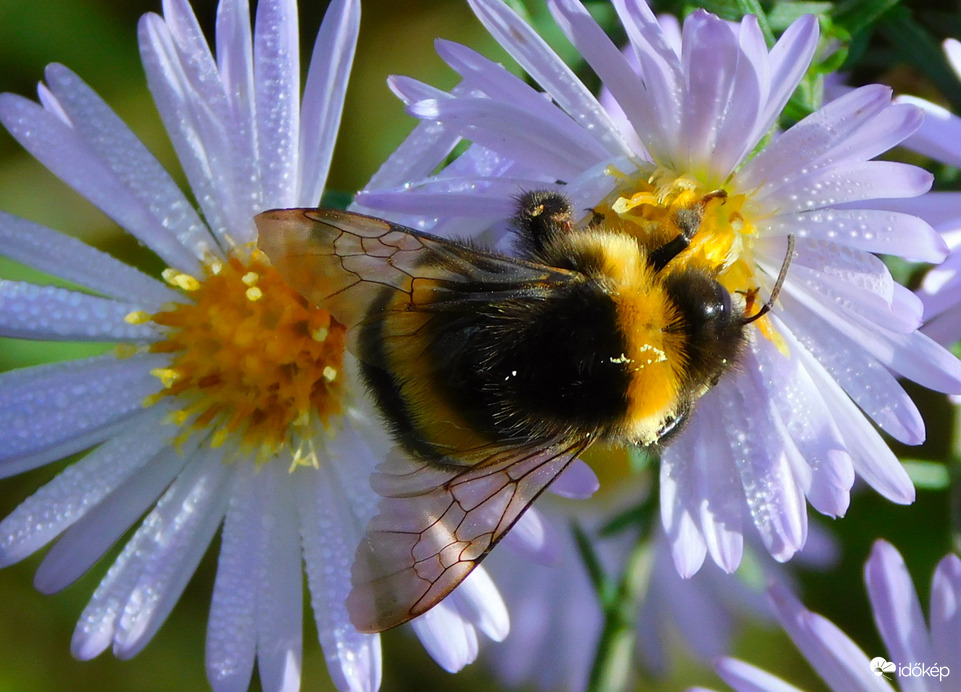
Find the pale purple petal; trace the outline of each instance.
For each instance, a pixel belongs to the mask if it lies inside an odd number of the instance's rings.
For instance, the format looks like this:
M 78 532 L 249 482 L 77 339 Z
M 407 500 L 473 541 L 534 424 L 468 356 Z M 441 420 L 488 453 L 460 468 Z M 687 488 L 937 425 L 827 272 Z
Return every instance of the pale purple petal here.
M 831 101 L 780 135 L 746 164 L 736 175 L 737 184 L 740 189 L 758 189 L 763 194 L 784 184 L 792 185 L 798 174 L 798 162 L 804 162 L 803 174 L 835 163 L 850 162 L 850 157 L 836 158 L 850 138 L 888 108 L 891 100 L 891 88 L 876 85 L 869 85 L 855 90 L 838 99 Z
M 549 0 L 548 5 L 557 23 L 591 67 L 619 106 L 627 127 L 640 127 L 645 124 L 631 119 L 631 115 L 645 112 L 647 101 L 643 90 L 637 88 L 639 78 L 625 58 L 580 2 L 573 0 Z M 625 154 L 630 155 L 629 146 L 624 143 Z M 641 150 L 637 154 L 644 155 Z
M 13 94 L 0 94 L 0 121 L 29 152 L 55 174 L 150 248 L 169 265 L 188 272 L 196 271 L 199 266 L 198 257 L 152 215 L 149 205 L 139 198 L 78 132 L 38 104 Z
M 833 690 L 872 692 L 881 684 L 871 671 L 870 660 L 857 645 L 832 623 L 821 616 L 806 610 L 786 588 L 777 584 L 769 586 L 769 594 L 779 620 L 797 647 L 822 678 Z
M 164 303 L 179 298 L 179 294 L 153 278 L 99 250 L 79 240 L 24 219 L 0 212 L 0 245 L 4 256 L 46 273 L 71 281 L 106 296 L 139 303 L 143 307 L 156 310 Z
M 147 208 L 153 221 L 175 236 L 182 245 L 193 253 L 195 257 L 202 259 L 214 244 L 213 239 L 191 204 L 170 175 L 129 128 L 88 85 L 67 68 L 55 64 L 48 66 L 45 74 L 49 87 L 64 115 L 68 116 L 70 124 L 84 141 Z
M 434 607 L 411 622 L 412 628 L 429 655 L 447 672 L 455 673 L 476 659 L 478 651 L 478 644 L 475 629 L 465 621 L 457 608 L 450 604 L 448 599 L 439 603 Z
M 802 691 L 769 673 L 737 659 L 729 658 L 721 658 L 715 664 L 715 670 L 721 679 L 737 692 L 802 692 Z
M 350 569 L 356 548 L 363 535 L 363 526 L 354 514 L 341 486 L 330 468 L 323 464 L 296 484 L 295 491 L 298 508 L 304 558 L 318 634 L 332 679 L 339 689 L 357 692 L 377 690 L 381 679 L 381 657 L 380 642 L 378 636 L 359 633 L 350 622 L 346 607 L 346 599 L 350 586 Z
M 692 486 L 693 496 L 701 499 L 696 506 L 696 517 L 707 548 L 714 562 L 727 572 L 732 573 L 740 563 L 743 548 L 742 519 L 744 511 L 744 495 L 729 444 L 713 444 L 718 440 L 726 440 L 716 399 L 711 399 L 695 410 L 689 428 L 671 447 L 672 455 L 686 459 L 694 476 Z
M 679 440 L 662 452 L 660 476 L 660 510 L 662 523 L 670 544 L 672 557 L 679 575 L 683 578 L 689 578 L 699 570 L 707 553 L 707 547 L 697 521 L 699 499 L 696 495 L 698 475 L 687 457 L 683 455 L 683 448 Z
M 737 378 L 727 378 L 722 409 L 722 418 L 751 517 L 771 555 L 781 561 L 787 560 L 803 545 L 807 530 L 807 516 L 803 491 L 792 469 L 791 458 L 796 452 L 790 440 L 785 440 L 777 425 L 771 424 L 776 418 L 770 404 L 770 395 L 765 389 L 755 366 L 751 367 L 752 357 L 750 351 L 745 358 L 746 366 L 743 375 Z M 744 411 L 754 410 L 759 407 L 767 408 L 767 415 L 744 415 Z
M 916 260 L 930 262 L 939 262 L 945 257 L 947 250 L 943 240 L 926 221 L 909 214 L 883 210 L 867 209 L 820 209 L 776 216 L 761 221 L 758 226 L 759 233 L 764 236 L 777 236 L 793 234 L 799 239 L 808 238 L 815 241 L 827 241 L 844 245 L 862 251 L 897 255 Z M 904 201 L 924 200 L 926 196 Z
M 930 188 L 933 176 L 923 169 L 901 163 L 884 161 L 867 161 L 832 165 L 805 175 L 794 174 L 792 178 L 777 185 L 758 192 L 752 203 L 763 205 L 780 213 L 798 212 L 852 202 L 882 198 L 912 197 L 924 193 Z
M 186 442 L 179 452 L 168 446 L 65 531 L 57 542 L 46 555 L 35 576 L 34 585 L 40 592 L 48 594 L 58 592 L 75 581 L 94 565 L 156 501 L 177 476 L 197 448 L 198 440 L 194 438 Z
M 931 639 L 935 661 L 948 668 L 952 672 L 961 671 L 961 561 L 958 556 L 951 554 L 942 559 L 936 568 L 931 589 L 930 625 Z M 957 689 L 957 677 L 953 683 Z
M 28 283 L 0 280 L 0 336 L 53 341 L 150 342 L 158 340 L 161 336 L 151 324 L 129 324 L 124 318 L 139 307 L 131 304 L 94 296 L 53 286 L 40 286 Z
M 0 376 L 0 418 L 6 422 L 0 431 L 0 475 L 10 475 L 24 471 L 17 461 L 49 447 L 53 447 L 117 421 L 141 410 L 143 398 L 159 390 L 159 381 L 148 373 L 155 368 L 162 367 L 167 360 L 164 356 L 152 354 L 138 354 L 122 361 L 110 356 L 40 366 L 7 372 Z
M 449 598 L 463 618 L 495 642 L 502 642 L 510 630 L 510 621 L 507 608 L 495 584 L 483 566 L 478 566 L 468 576 L 454 591 Z
M 253 40 L 249 0 L 223 0 L 217 5 L 216 31 L 217 70 L 219 74 L 231 117 L 230 123 L 234 133 L 232 140 L 236 149 L 233 155 L 238 169 L 233 180 L 237 185 L 237 197 L 250 200 L 244 204 L 256 203 L 260 200 L 261 172 L 257 162 L 255 86 L 253 56 Z M 213 98 L 219 101 L 220 93 L 214 93 Z
M 301 681 L 303 589 L 300 537 L 293 488 L 300 480 L 282 464 L 274 464 L 262 470 L 264 488 L 257 491 L 265 498 L 261 503 L 264 508 L 261 538 L 265 541 L 259 555 L 260 559 L 257 620 L 258 633 L 257 646 L 257 662 L 262 686 L 269 690 L 298 690 Z
M 574 459 L 564 472 L 554 481 L 547 491 L 553 494 L 572 499 L 585 499 L 593 495 L 600 488 L 600 481 L 591 467 L 580 459 Z
M 230 468 L 224 464 L 219 451 L 215 450 L 210 454 L 198 454 L 196 476 L 189 465 L 151 511 L 112 568 L 122 568 L 125 554 L 129 551 L 136 556 L 130 563 L 130 569 L 137 569 L 140 575 L 126 597 L 123 613 L 117 622 L 113 651 L 118 658 L 125 659 L 134 656 L 144 648 L 169 615 L 208 547 L 223 518 L 229 498 Z M 97 600 L 96 593 L 90 604 Z
M 103 579 L 81 617 L 73 636 L 71 650 L 78 659 L 85 660 L 97 655 L 113 643 L 114 654 L 120 657 L 132 657 L 144 646 L 169 613 L 206 549 L 222 517 L 228 497 L 224 491 L 228 468 L 221 462 L 222 451 L 211 450 L 195 456 L 148 515 Z
M 559 129 L 555 123 L 548 121 L 520 106 L 487 98 L 459 98 L 431 99 L 417 102 L 408 107 L 408 112 L 417 117 L 441 121 L 449 128 L 460 135 L 505 156 L 510 155 L 560 180 L 574 179 L 584 168 L 590 167 L 605 155 L 590 138 L 571 135 L 584 132 L 567 127 Z M 558 141 L 564 141 L 565 147 L 557 148 Z
M 233 233 L 244 237 L 244 225 L 238 225 L 234 210 L 240 201 L 245 201 L 244 210 L 249 210 L 255 200 L 245 200 L 243 195 L 233 193 L 239 189 L 232 178 L 240 175 L 231 152 L 232 123 L 225 119 L 229 109 L 221 89 L 208 85 L 220 82 L 216 72 L 203 72 L 197 75 L 198 65 L 183 64 L 176 43 L 167 26 L 159 16 L 148 13 L 142 17 L 139 26 L 140 51 L 149 86 L 159 113 L 208 226 L 222 244 Z M 248 233 L 252 236 L 254 229 L 252 219 L 247 219 Z M 201 96 L 195 93 L 197 87 L 205 90 Z M 224 186 L 225 179 L 232 183 Z
M 535 507 L 530 507 L 522 515 L 503 539 L 502 544 L 512 550 L 523 559 L 530 559 L 542 564 L 549 565 L 556 564 L 560 558 L 558 538 L 555 531 Z
M 874 543 L 871 555 L 864 567 L 864 576 L 876 623 L 891 660 L 899 663 L 916 662 L 930 663 L 935 661 L 930 638 L 917 595 L 904 561 L 896 549 L 885 541 L 879 540 Z M 899 679 L 901 689 L 907 692 L 924 692 L 929 689 L 925 679 L 905 676 Z
M 762 110 L 757 119 L 756 137 L 763 134 L 775 124 L 777 119 L 806 72 L 818 46 L 819 26 L 817 18 L 813 15 L 804 15 L 787 28 L 772 48 L 769 55 L 768 94 Z
M 638 58 L 640 77 L 647 98 L 636 100 L 630 109 L 622 103 L 628 118 L 648 151 L 659 164 L 677 170 L 681 162 L 676 155 L 681 149 L 682 94 L 684 80 L 680 60 L 665 38 L 656 18 L 646 3 L 640 0 L 615 0 L 613 4 L 618 13 Z
M 943 107 L 920 98 L 904 95 L 896 98 L 899 103 L 912 105 L 924 111 L 924 118 L 920 128 L 903 142 L 904 146 L 935 160 L 954 166 L 961 166 L 961 149 L 957 142 L 957 135 L 961 130 L 961 119 Z
M 917 444 L 924 439 L 924 425 L 917 408 L 894 377 L 884 365 L 892 366 L 891 362 L 882 363 L 869 355 L 881 347 L 872 348 L 880 341 L 879 334 L 848 326 L 854 319 L 853 314 L 842 319 L 818 302 L 792 285 L 790 291 L 782 292 L 781 300 L 785 307 L 780 317 L 798 340 L 823 366 L 830 375 L 858 404 L 862 410 L 893 436 L 907 443 Z
M 301 115 L 301 136 L 299 157 L 300 169 L 299 177 L 300 187 L 296 206 L 315 206 L 319 204 L 326 180 L 341 119 L 348 77 L 353 60 L 360 20 L 360 0 L 340 0 L 330 4 L 315 42 L 304 91 Z
M 788 435 L 800 453 L 800 458 L 811 468 L 811 484 L 806 490 L 807 499 L 816 510 L 830 516 L 841 516 L 846 512 L 849 501 L 849 491 L 855 480 L 853 464 L 836 421 L 825 414 L 821 395 L 806 368 L 799 363 L 789 367 L 783 356 L 767 339 L 753 346 L 767 389 L 780 393 L 772 402 Z M 805 350 L 789 336 L 789 348 L 793 354 Z
M 585 131 L 590 133 L 609 155 L 628 155 L 630 151 L 605 112 L 593 95 L 535 31 L 518 17 L 506 4 L 492 0 L 469 0 L 475 13 L 488 30 L 521 66 L 576 122 Z
M 7 566 L 20 560 L 42 547 L 87 513 L 157 454 L 168 442 L 165 436 L 156 431 L 166 413 L 162 408 L 155 408 L 128 422 L 126 429 L 66 469 L 24 501 L 0 523 L 0 565 Z
M 299 41 L 296 0 L 279 0 L 278 2 L 258 4 L 254 40 L 254 66 L 257 112 L 259 163 L 264 202 L 270 207 L 288 207 L 296 205 L 299 171 L 300 89 Z

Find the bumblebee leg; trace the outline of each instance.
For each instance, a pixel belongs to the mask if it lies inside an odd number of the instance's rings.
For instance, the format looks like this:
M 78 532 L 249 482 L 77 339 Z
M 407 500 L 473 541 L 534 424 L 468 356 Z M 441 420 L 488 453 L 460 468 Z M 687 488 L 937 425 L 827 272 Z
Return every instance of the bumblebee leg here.
M 518 198 L 517 210 L 512 220 L 512 224 L 517 233 L 520 251 L 529 259 L 542 259 L 544 250 L 556 237 L 571 232 L 573 225 L 573 211 L 569 200 L 560 193 L 544 190 L 533 190 L 521 194 Z

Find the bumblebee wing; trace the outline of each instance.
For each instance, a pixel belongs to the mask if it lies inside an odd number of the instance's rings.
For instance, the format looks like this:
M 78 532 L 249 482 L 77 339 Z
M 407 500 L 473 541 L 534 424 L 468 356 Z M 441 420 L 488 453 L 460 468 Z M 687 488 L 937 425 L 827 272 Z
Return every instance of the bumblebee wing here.
M 497 294 L 514 296 L 529 291 L 545 290 L 546 285 L 569 280 L 573 273 L 499 255 L 474 250 L 462 245 L 376 218 L 344 211 L 319 209 L 284 209 L 264 212 L 256 217 L 260 247 L 289 284 L 311 302 L 328 310 L 338 322 L 349 327 L 377 316 L 370 313 L 375 303 L 381 311 L 435 311 L 466 300 L 497 300 Z M 384 291 L 393 296 L 385 301 Z
M 458 586 L 520 517 L 527 508 L 590 442 L 583 439 L 558 439 L 545 446 L 502 447 L 471 467 L 419 461 L 401 454 L 391 457 L 372 478 L 372 486 L 383 496 L 357 552 L 352 569 L 352 589 L 346 601 L 351 620 L 360 631 L 377 632 L 399 625 L 429 610 Z

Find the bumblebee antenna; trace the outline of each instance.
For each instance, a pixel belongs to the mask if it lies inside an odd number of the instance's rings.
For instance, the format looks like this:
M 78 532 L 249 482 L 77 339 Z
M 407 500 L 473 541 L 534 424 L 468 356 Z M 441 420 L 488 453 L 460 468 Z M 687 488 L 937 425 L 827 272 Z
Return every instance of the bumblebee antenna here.
M 792 234 L 787 236 L 787 251 L 779 273 L 778 277 L 767 302 L 752 316 L 744 319 L 743 324 L 746 325 L 755 321 L 771 311 L 774 303 L 779 295 L 786 277 L 788 269 L 792 261 L 795 247 L 795 236 Z

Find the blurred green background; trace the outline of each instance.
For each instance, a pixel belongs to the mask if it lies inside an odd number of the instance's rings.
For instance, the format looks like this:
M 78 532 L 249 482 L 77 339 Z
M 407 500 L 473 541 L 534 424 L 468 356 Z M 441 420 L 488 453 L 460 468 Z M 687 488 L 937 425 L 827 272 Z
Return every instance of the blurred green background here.
M 119 661 L 108 654 L 82 664 L 69 656 L 69 641 L 77 619 L 106 568 L 105 563 L 61 594 L 45 598 L 32 589 L 31 579 L 41 555 L 0 572 L 0 691 L 99 690 L 186 690 L 207 688 L 203 659 L 205 629 L 218 546 L 215 542 L 175 611 L 146 650 L 131 661 Z M 35 86 L 49 62 L 66 63 L 100 93 L 181 181 L 179 169 L 146 89 L 136 44 L 136 23 L 141 13 L 160 10 L 160 0 L 33 0 L 0 0 L 0 90 L 35 96 Z M 407 74 L 447 89 L 457 81 L 432 50 L 435 36 L 458 40 L 502 61 L 507 59 L 460 0 L 364 0 L 360 40 L 329 188 L 349 192 L 359 189 L 414 124 L 384 84 L 388 73 Z M 904 553 L 926 606 L 931 573 L 938 559 L 950 549 L 951 493 L 946 490 L 921 490 L 914 507 L 893 506 L 869 491 L 854 494 L 848 518 L 838 522 L 820 521 L 843 545 L 840 563 L 829 572 L 803 574 L 803 598 L 809 607 L 827 615 L 852 636 L 871 657 L 884 652 L 871 618 L 860 572 L 874 537 L 885 536 Z M 26 155 L 8 135 L 0 132 L 0 208 L 75 235 L 151 272 L 159 272 L 161 265 L 93 207 Z M 384 636 L 385 660 L 384 690 L 489 689 L 496 684 L 485 667 L 484 648 L 512 645 L 510 638 L 502 644 L 482 643 L 481 660 L 454 678 L 440 670 L 406 632 L 394 631 Z M 756 627 L 739 639 L 735 653 L 808 689 L 823 689 L 780 630 Z M 915 93 L 935 95 L 934 87 L 900 58 L 883 37 L 874 36 L 852 79 L 885 79 Z M 110 348 L 102 345 L 46 344 L 0 340 L 0 371 L 51 360 L 76 358 Z M 914 458 L 947 460 L 954 428 L 952 411 L 943 398 L 912 388 L 929 421 L 929 442 L 921 449 L 901 450 Z M 678 649 L 672 678 L 656 679 L 641 675 L 639 689 L 680 690 L 694 683 L 724 689 L 709 670 Z M 0 515 L 6 514 L 64 466 L 64 462 L 0 483 Z M 323 690 L 330 687 L 310 614 L 305 612 L 305 649 L 302 689 Z M 961 33 L 957 9 L 945 13 L 945 3 L 907 3 L 938 37 Z M 326 3 L 308 0 L 301 3 L 302 50 L 308 55 Z M 11 262 L 0 259 L 0 278 L 43 280 Z M 195 0 L 194 6 L 207 31 L 213 26 L 215 0 Z M 539 1 L 526 4 L 542 13 Z

